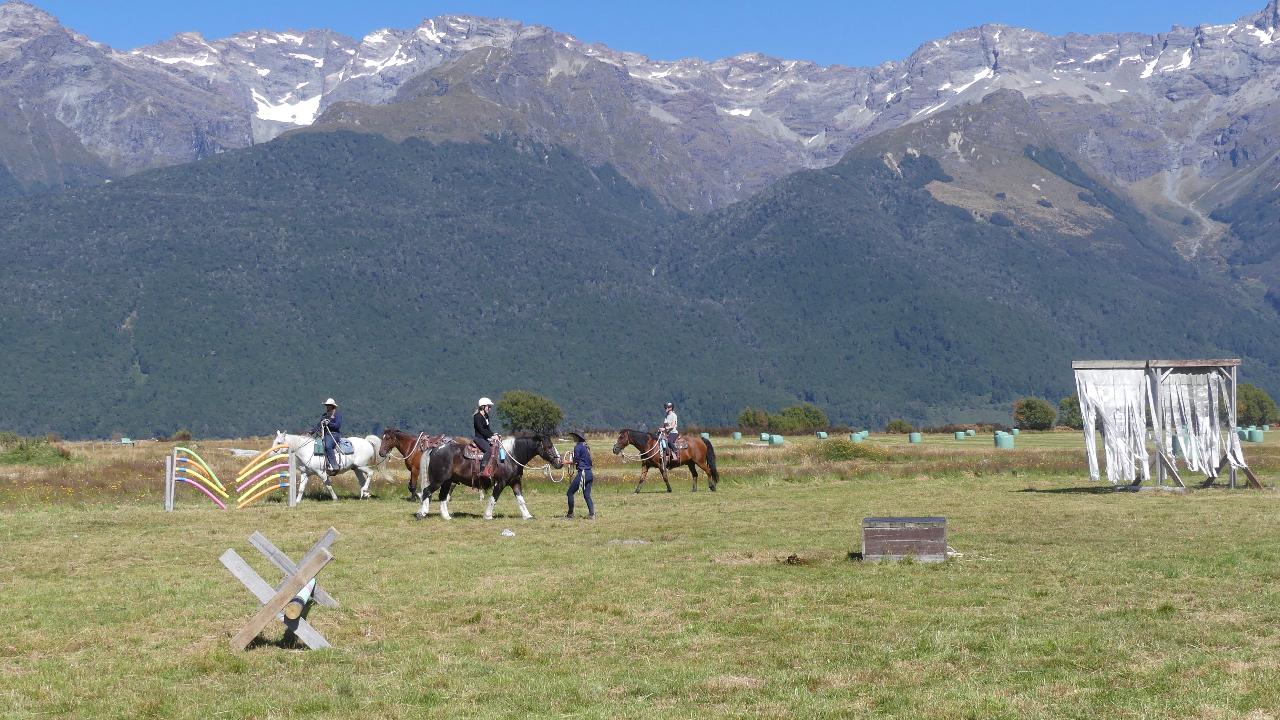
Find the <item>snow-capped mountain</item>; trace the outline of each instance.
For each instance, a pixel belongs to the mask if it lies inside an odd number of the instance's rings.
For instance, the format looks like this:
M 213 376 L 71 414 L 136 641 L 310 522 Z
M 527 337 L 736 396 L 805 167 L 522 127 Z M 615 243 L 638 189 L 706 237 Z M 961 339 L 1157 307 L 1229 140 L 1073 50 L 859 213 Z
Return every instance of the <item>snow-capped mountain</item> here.
M 50 126 L 63 155 L 102 166 L 86 175 L 119 174 L 193 159 L 274 138 L 283 132 L 310 125 L 360 127 L 399 136 L 452 137 L 510 131 L 566 145 L 594 162 L 607 162 L 678 207 L 697 211 L 743 198 L 792 170 L 830 165 L 865 138 L 1009 88 L 1021 92 L 1055 133 L 1097 169 L 1166 214 L 1193 217 L 1186 242 L 1197 243 L 1212 226 L 1205 215 L 1224 179 L 1275 157 L 1276 100 L 1280 97 L 1280 13 L 1274 0 L 1260 13 L 1228 24 L 1176 29 L 1160 35 L 1122 34 L 1051 36 L 1021 28 L 985 24 L 926 43 L 908 58 L 863 69 L 746 54 L 710 62 L 691 59 L 666 62 L 587 43 L 547 28 L 459 15 L 429 19 L 411 30 L 381 30 L 357 40 L 326 30 L 245 33 L 214 41 L 186 32 L 158 45 L 115 51 L 67 29 L 34 5 L 12 0 L 0 6 L 0 94 Z M 75 181 L 77 174 L 28 169 L 0 142 L 5 163 L 19 182 L 49 184 Z

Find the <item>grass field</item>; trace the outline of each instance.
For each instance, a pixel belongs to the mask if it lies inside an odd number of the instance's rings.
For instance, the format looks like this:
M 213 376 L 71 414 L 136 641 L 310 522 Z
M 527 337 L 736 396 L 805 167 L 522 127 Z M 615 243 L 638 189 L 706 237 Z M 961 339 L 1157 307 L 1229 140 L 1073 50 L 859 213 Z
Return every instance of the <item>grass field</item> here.
M 1085 479 L 1082 446 L 1076 434 L 1023 434 L 1015 451 L 994 451 L 989 435 L 960 442 L 938 435 L 910 448 L 901 437 L 874 436 L 872 458 L 833 463 L 812 460 L 813 439 L 762 449 L 716 441 L 723 478 L 719 493 L 690 493 L 688 473 L 678 472 L 669 496 L 654 475 L 641 495 L 631 494 L 636 470 L 608 453 L 612 438 L 595 438 L 597 521 L 563 520 L 565 486 L 538 480 L 526 493 L 536 521 L 522 522 L 511 498 L 503 496 L 495 522 L 482 521 L 480 496 L 459 489 L 450 505 L 456 520 L 413 520 L 397 458 L 395 483 L 375 482 L 375 500 L 357 501 L 350 479 L 339 480 L 340 502 L 309 499 L 293 511 L 274 501 L 242 511 L 221 512 L 181 485 L 177 512 L 161 513 L 163 457 L 170 445 L 150 442 L 133 449 L 69 443 L 73 462 L 50 466 L 0 466 L 0 716 L 158 718 L 534 717 L 1275 718 L 1280 712 L 1280 497 L 1275 492 L 1208 490 L 1176 494 L 1103 492 Z M 331 525 L 343 532 L 322 581 L 343 607 L 315 609 L 311 620 L 336 648 L 315 652 L 279 647 L 276 627 L 246 653 L 226 647 L 257 605 L 216 559 L 233 547 L 271 581 L 279 578 L 245 540 L 259 529 L 296 558 Z M 850 559 L 862 516 L 946 515 L 955 558 L 941 565 L 863 563 Z M 225 479 L 238 467 L 226 447 L 265 448 L 259 440 L 195 443 Z M 1264 482 L 1280 479 L 1280 446 L 1269 442 L 1244 448 Z

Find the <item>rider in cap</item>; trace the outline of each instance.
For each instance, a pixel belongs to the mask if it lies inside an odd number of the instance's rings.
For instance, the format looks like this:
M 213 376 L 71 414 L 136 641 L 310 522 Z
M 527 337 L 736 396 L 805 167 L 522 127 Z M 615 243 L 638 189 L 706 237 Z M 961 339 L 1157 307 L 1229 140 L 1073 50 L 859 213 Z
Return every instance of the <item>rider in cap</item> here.
M 664 405 L 665 416 L 660 429 L 660 435 L 665 441 L 666 448 L 671 461 L 674 462 L 676 458 L 675 442 L 678 434 L 678 419 L 673 402 L 668 401 Z
M 318 423 L 312 428 L 312 434 L 322 436 L 327 466 L 330 470 L 336 470 L 338 466 L 335 450 L 341 437 L 341 417 L 338 411 L 336 401 L 331 397 L 325 400 L 325 411 Z
M 482 477 L 491 477 L 491 471 L 487 465 L 492 451 L 491 439 L 495 434 L 490 425 L 493 402 L 487 397 L 481 397 L 478 401 L 476 411 L 473 416 L 473 441 L 485 452 L 481 461 Z

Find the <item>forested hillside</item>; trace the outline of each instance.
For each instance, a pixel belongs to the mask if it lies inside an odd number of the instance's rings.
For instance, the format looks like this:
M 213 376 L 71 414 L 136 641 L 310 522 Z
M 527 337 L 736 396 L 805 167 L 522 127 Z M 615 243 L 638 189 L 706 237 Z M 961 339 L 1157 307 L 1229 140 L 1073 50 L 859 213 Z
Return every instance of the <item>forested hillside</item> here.
M 745 405 L 779 407 L 800 400 L 816 402 L 837 422 L 878 425 L 892 415 L 927 421 L 1005 418 L 1010 400 L 1027 392 L 1057 397 L 1070 391 L 1069 360 L 1081 356 L 1244 355 L 1246 379 L 1276 388 L 1276 318 L 1155 241 L 1123 203 L 1049 148 L 1027 148 L 1046 169 L 1115 205 L 1088 236 L 1033 232 L 942 203 L 930 193 L 952 181 L 930 154 L 880 155 L 888 145 L 857 151 L 832 168 L 797 173 L 752 199 L 703 217 L 679 217 L 606 167 L 593 169 L 565 150 L 512 141 L 438 145 L 344 132 L 313 132 L 96 187 L 0 203 L 0 251 L 10 264 L 0 279 L 0 404 L 6 409 L 0 429 L 85 435 L 169 433 L 184 426 L 199 435 L 262 433 L 310 422 L 324 396 L 339 397 L 352 432 L 390 425 L 463 432 L 476 397 L 520 388 L 545 394 L 564 406 L 571 424 L 610 426 L 655 421 L 661 401 L 675 399 L 687 423 L 726 423 Z

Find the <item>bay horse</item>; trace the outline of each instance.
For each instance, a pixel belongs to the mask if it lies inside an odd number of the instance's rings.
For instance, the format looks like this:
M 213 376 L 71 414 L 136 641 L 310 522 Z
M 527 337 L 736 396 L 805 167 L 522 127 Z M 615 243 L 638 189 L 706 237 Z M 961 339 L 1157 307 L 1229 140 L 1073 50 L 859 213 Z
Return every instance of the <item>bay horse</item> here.
M 411 500 L 420 500 L 420 471 L 422 467 L 421 461 L 424 453 L 429 455 L 431 451 L 443 445 L 447 439 L 444 435 L 431 436 L 425 433 L 412 434 L 388 426 L 383 433 L 378 455 L 385 458 L 391 450 L 398 450 L 403 457 L 406 468 L 410 474 L 408 485 Z
M 535 457 L 540 457 L 556 469 L 563 467 L 563 461 L 549 436 L 536 433 L 504 437 L 493 450 L 495 468 L 492 479 L 483 477 L 476 462 L 464 456 L 463 449 L 473 442 L 467 438 L 456 438 L 420 458 L 420 465 L 425 465 L 427 485 L 422 489 L 422 506 L 415 515 L 419 520 L 428 517 L 431 496 L 438 490 L 441 519 L 449 520 L 448 504 L 453 486 L 459 484 L 485 491 L 489 496 L 483 516 L 486 520 L 493 519 L 493 511 L 499 496 L 506 487 L 511 487 L 523 519 L 528 520 L 533 518 L 527 507 L 523 494 L 522 482 L 524 467 Z M 506 460 L 498 460 L 499 447 L 505 451 Z
M 699 437 L 684 436 L 688 443 L 688 447 L 678 451 L 674 462 L 669 465 L 665 465 L 659 439 L 656 434 L 630 429 L 622 429 L 611 451 L 617 456 L 628 446 L 635 447 L 640 453 L 642 468 L 640 476 L 634 492 L 638 494 L 650 468 L 658 468 L 668 493 L 672 491 L 668 476 L 668 469 L 684 465 L 690 470 L 693 480 L 693 492 L 697 491 L 699 467 L 708 475 L 707 483 L 710 490 L 714 492 L 720 479 L 716 465 L 714 449 L 710 441 Z

